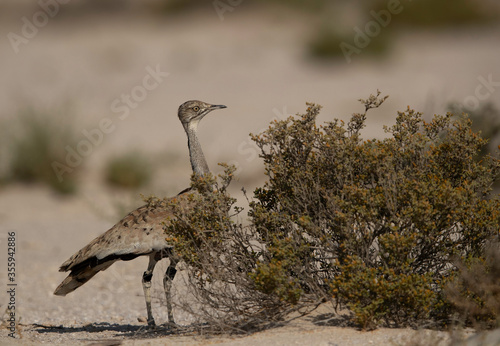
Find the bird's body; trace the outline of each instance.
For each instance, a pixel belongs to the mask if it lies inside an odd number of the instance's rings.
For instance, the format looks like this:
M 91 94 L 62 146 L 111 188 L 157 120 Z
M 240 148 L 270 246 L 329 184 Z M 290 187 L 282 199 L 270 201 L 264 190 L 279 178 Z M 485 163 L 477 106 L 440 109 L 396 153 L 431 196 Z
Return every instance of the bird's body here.
M 110 229 L 96 238 L 61 265 L 60 271 L 72 271 L 72 274 L 65 279 L 56 290 L 55 295 L 66 295 L 85 283 L 98 272 L 105 269 L 118 260 L 131 260 L 139 256 L 148 255 L 154 252 L 161 252 L 172 247 L 166 240 L 162 224 L 171 215 L 167 207 L 152 208 L 148 205 L 144 205 L 128 214 Z
M 110 229 L 96 238 L 62 264 L 60 268 L 62 272 L 70 271 L 69 275 L 56 289 L 54 294 L 63 296 L 73 291 L 88 281 L 98 272 L 106 269 L 118 260 L 131 260 L 139 256 L 149 256 L 149 265 L 142 278 L 148 316 L 148 323 L 151 327 L 155 325 L 151 310 L 151 302 L 150 289 L 153 270 L 157 262 L 163 258 L 169 257 L 170 262 L 164 277 L 164 283 L 167 302 L 168 318 L 170 323 L 174 323 L 171 304 L 170 287 L 176 272 L 176 265 L 178 261 L 171 244 L 167 243 L 164 228 L 165 221 L 173 218 L 169 199 L 147 204 L 131 212 Z M 208 167 L 196 135 L 197 126 L 200 120 L 212 110 L 226 107 L 219 105 L 212 105 L 199 101 L 188 101 L 180 106 L 178 114 L 188 137 L 188 144 L 193 172 L 198 175 L 209 174 Z M 185 208 L 189 207 L 187 196 L 189 192 L 185 190 L 173 198 Z

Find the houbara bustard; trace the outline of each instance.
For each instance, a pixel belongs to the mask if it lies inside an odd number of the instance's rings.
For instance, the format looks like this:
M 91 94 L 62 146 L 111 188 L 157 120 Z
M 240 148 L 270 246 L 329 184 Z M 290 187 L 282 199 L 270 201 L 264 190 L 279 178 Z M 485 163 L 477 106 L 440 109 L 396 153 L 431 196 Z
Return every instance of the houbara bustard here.
M 140 256 L 149 256 L 149 263 L 147 269 L 143 274 L 142 281 L 146 304 L 148 325 L 153 328 L 155 324 L 151 308 L 151 283 L 154 267 L 159 260 L 168 257 L 170 261 L 163 280 L 166 298 L 168 318 L 169 324 L 174 324 L 170 289 L 176 273 L 176 266 L 178 259 L 174 254 L 172 244 L 167 243 L 164 228 L 166 219 L 173 216 L 167 202 L 156 206 L 145 205 L 131 212 L 106 232 L 96 238 L 61 265 L 59 271 L 63 272 L 70 271 L 70 273 L 56 289 L 54 294 L 64 296 L 81 286 L 89 280 L 100 271 L 105 270 L 118 260 L 128 261 Z M 217 109 L 227 108 L 223 105 L 214 105 L 199 101 L 187 101 L 178 108 L 178 116 L 187 134 L 190 159 L 193 172 L 200 176 L 209 173 L 209 169 L 197 136 L 197 130 L 200 120 L 210 112 Z M 181 201 L 187 194 L 185 190 L 175 197 Z

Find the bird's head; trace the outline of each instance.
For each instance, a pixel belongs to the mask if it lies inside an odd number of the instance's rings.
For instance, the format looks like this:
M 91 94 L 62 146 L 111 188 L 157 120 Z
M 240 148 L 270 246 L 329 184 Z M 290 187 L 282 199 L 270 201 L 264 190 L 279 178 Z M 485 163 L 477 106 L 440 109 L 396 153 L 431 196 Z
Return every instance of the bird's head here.
M 183 125 L 197 124 L 202 118 L 210 112 L 214 110 L 219 109 L 226 108 L 226 105 L 216 105 L 210 104 L 200 101 L 195 100 L 191 100 L 183 103 L 178 110 L 178 116 Z

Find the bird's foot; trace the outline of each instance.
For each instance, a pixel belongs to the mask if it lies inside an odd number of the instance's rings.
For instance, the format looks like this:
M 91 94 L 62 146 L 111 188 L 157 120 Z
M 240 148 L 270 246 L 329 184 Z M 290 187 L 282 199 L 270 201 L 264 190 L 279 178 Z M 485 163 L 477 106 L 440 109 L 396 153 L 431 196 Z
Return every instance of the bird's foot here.
M 156 329 L 156 324 L 154 320 L 155 319 L 151 319 L 147 321 L 148 323 L 148 328 L 152 330 Z
M 172 320 L 170 321 L 169 321 L 165 323 L 165 327 L 169 329 L 174 330 L 178 329 L 180 327 Z
M 152 329 L 156 328 L 156 326 L 154 318 L 152 317 L 148 319 L 142 316 L 141 315 L 139 318 L 138 316 L 138 321 L 142 323 L 143 323 L 147 322 L 148 326 L 148 328 Z

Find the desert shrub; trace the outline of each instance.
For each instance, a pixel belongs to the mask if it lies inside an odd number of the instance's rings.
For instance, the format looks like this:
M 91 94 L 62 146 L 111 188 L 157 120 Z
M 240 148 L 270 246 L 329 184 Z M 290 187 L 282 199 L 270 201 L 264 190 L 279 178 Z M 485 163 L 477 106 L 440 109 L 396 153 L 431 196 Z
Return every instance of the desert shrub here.
M 480 258 L 474 258 L 467 261 L 462 261 L 457 264 L 459 272 L 455 279 L 446 288 L 446 296 L 461 314 L 462 322 L 471 323 L 476 327 L 482 328 L 486 327 L 500 327 L 500 244 L 494 241 L 485 248 L 484 255 Z
M 500 112 L 493 103 L 488 102 L 473 108 L 465 107 L 462 105 L 457 103 L 449 104 L 450 112 L 456 115 L 467 113 L 472 122 L 472 130 L 476 132 L 480 132 L 481 136 L 487 141 L 482 146 L 480 150 L 480 154 L 477 159 L 480 159 L 484 156 L 497 152 L 500 147 L 499 145 L 500 141 Z M 500 187 L 500 180 L 497 180 L 494 185 L 494 190 L 498 191 Z
M 490 155 L 475 161 L 484 140 L 472 131 L 470 121 L 466 116 L 453 120 L 450 114 L 435 117 L 429 122 L 422 121 L 421 114 L 410 109 L 399 113 L 394 126 L 385 129 L 391 137 L 381 140 L 362 140 L 361 131 L 365 124 L 366 111 L 379 105 L 386 99 L 373 96 L 363 101 L 365 113 L 355 113 L 347 124 L 337 120 L 317 126 L 315 120 L 321 107 L 311 104 L 304 115 L 273 123 L 269 130 L 253 138 L 261 149 L 268 179 L 266 185 L 256 191 L 256 201 L 252 204 L 251 215 L 260 239 L 270 248 L 276 246 L 276 239 L 293 239 L 294 250 L 290 251 L 289 280 L 300 277 L 302 293 L 329 294 L 352 310 L 356 321 L 366 329 L 381 324 L 410 325 L 426 319 L 437 318 L 448 306 L 442 295 L 443 287 L 456 269 L 452 258 L 480 258 L 485 244 L 497 234 L 500 224 L 500 200 L 487 198 L 500 171 L 500 161 Z
M 292 311 L 307 312 L 325 300 L 349 308 L 354 321 L 367 330 L 379 326 L 414 326 L 422 323 L 448 321 L 456 310 L 445 294 L 445 287 L 458 276 L 458 261 L 482 261 L 485 245 L 496 237 L 500 228 L 500 200 L 490 195 L 492 183 L 500 176 L 500 160 L 490 155 L 477 159 L 484 140 L 471 130 L 471 122 L 466 116 L 436 115 L 429 123 L 423 120 L 420 113 L 410 109 L 398 113 L 395 125 L 386 128 L 388 138 L 377 140 L 363 140 L 361 134 L 369 110 L 385 102 L 377 95 L 361 101 L 366 109 L 363 113 L 355 113 L 347 123 L 336 119 L 319 126 L 315 122 L 321 107 L 310 103 L 305 114 L 271 123 L 269 129 L 252 137 L 261 151 L 268 182 L 255 190 L 249 209 L 250 224 L 244 227 L 229 216 L 235 202 L 225 191 L 232 172 L 227 172 L 222 186 L 207 180 L 201 186 L 195 182 L 190 211 L 180 207 L 167 230 L 179 254 L 189 265 L 190 288 L 195 291 L 205 319 L 215 323 L 236 321 L 239 326 L 280 320 Z
M 167 238 L 175 247 L 176 252 L 187 266 L 187 285 L 191 294 L 179 302 L 179 307 L 193 315 L 201 322 L 207 323 L 211 330 L 239 332 L 245 332 L 274 324 L 292 311 L 302 307 L 307 309 L 307 305 L 298 302 L 296 280 L 289 280 L 286 264 L 280 262 L 279 254 L 274 253 L 272 265 L 263 266 L 263 253 L 274 250 L 262 248 L 262 243 L 251 233 L 251 228 L 245 227 L 235 219 L 242 209 L 235 205 L 236 200 L 228 195 L 227 188 L 233 177 L 234 167 L 225 166 L 225 171 L 216 179 L 210 176 L 201 178 L 193 177 L 191 192 L 186 201 L 175 199 L 168 202 L 173 212 L 173 218 L 169 219 L 165 226 Z
M 151 181 L 152 173 L 152 166 L 150 161 L 144 155 L 136 151 L 132 151 L 110 158 L 107 163 L 105 169 L 105 178 L 108 183 L 115 186 L 126 188 L 137 188 L 145 185 Z
M 75 139 L 71 124 L 68 117 L 58 116 L 44 112 L 40 112 L 33 109 L 26 109 L 19 112 L 17 119 L 11 124 L 11 131 L 8 135 L 9 139 L 8 148 L 9 153 L 8 174 L 10 180 L 16 180 L 28 183 L 33 182 L 40 182 L 48 185 L 56 191 L 65 194 L 74 192 L 76 188 L 76 182 L 75 178 L 78 172 L 78 167 L 73 168 L 71 173 L 66 173 L 62 182 L 58 179 L 52 166 L 53 162 L 64 162 L 67 154 L 64 148 L 68 145 L 74 147 Z
M 451 112 L 457 115 L 463 113 L 467 113 L 472 122 L 472 129 L 476 132 L 480 132 L 482 137 L 489 141 L 482 146 L 480 154 L 483 156 L 494 153 L 498 150 L 498 144 L 500 140 L 500 112 L 492 102 L 488 102 L 474 109 L 462 106 L 458 104 L 451 104 L 449 108 Z

